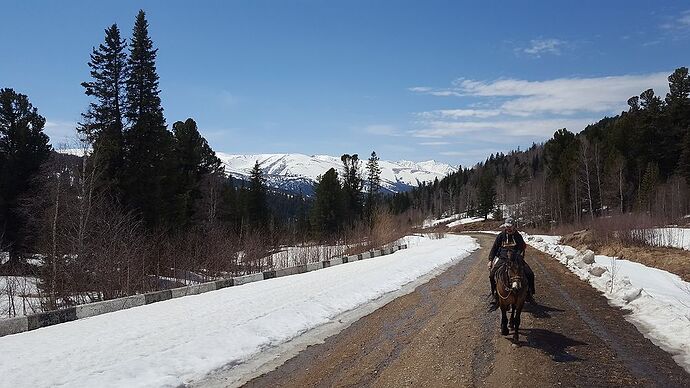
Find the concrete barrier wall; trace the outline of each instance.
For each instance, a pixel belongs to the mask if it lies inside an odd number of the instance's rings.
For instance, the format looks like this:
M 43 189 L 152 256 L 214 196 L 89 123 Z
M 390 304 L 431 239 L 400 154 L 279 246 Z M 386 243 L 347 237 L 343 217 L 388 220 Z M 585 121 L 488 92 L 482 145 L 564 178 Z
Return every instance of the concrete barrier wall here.
M 200 284 L 153 292 L 87 304 L 26 316 L 0 320 L 0 337 L 7 335 L 15 334 L 43 327 L 85 318 L 185 296 L 198 294 L 273 278 L 293 275 L 308 272 L 355 261 L 367 259 L 392 253 L 398 250 L 408 248 L 405 244 L 395 247 L 370 251 L 355 255 L 285 268 L 231 278 L 218 280 Z
M 78 320 L 84 318 L 116 311 L 144 305 L 145 303 L 145 296 L 141 294 L 132 296 L 81 305 L 75 307 Z
M 26 316 L 11 318 L 6 320 L 0 321 L 0 337 L 2 336 L 14 334 L 23 332 L 28 330 L 28 319 Z

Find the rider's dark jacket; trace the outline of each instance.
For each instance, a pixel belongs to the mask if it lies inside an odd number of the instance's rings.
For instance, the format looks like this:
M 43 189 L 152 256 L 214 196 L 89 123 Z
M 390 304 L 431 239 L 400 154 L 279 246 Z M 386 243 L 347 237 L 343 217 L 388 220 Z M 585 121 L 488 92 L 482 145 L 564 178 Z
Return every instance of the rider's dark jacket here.
M 502 259 L 507 259 L 510 251 L 523 255 L 526 249 L 526 243 L 518 231 L 514 231 L 511 235 L 504 231 L 497 236 L 489 255 L 489 260 L 493 260 L 497 256 Z

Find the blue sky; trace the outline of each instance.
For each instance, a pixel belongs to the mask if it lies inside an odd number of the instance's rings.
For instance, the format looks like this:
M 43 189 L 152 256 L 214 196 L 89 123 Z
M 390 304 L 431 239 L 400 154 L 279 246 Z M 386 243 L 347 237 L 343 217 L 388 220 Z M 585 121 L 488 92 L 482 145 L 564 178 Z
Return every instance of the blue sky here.
M 75 137 L 73 128 L 89 101 L 79 83 L 88 80 L 87 62 L 92 47 L 102 42 L 105 27 L 117 23 L 128 38 L 138 9 L 147 11 L 151 36 L 159 52 L 157 63 L 167 124 L 192 116 L 216 151 L 239 153 L 365 154 L 375 149 L 383 159 L 436 160 L 469 166 L 491 154 L 547 140 L 558 127 L 578 131 L 586 124 L 624 109 L 628 97 L 650 87 L 663 94 L 667 88 L 665 77 L 677 67 L 690 65 L 690 3 L 683 1 L 529 1 L 495 5 L 456 1 L 143 1 L 94 2 L 90 1 L 2 1 L 0 31 L 0 87 L 11 87 L 27 95 L 48 121 L 47 130 L 55 146 Z

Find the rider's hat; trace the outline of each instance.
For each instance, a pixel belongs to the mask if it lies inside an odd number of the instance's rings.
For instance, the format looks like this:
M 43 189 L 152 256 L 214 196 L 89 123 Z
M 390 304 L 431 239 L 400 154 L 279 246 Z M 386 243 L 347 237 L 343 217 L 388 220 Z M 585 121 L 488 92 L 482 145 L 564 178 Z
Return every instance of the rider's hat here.
M 511 227 L 515 225 L 512 217 L 507 217 L 504 222 L 500 227 L 503 228 Z

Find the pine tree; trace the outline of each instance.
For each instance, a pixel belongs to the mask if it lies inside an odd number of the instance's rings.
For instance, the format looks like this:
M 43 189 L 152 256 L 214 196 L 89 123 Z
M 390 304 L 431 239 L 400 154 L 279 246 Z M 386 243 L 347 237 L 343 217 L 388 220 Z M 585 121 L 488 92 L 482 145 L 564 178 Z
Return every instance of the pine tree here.
M 222 163 L 199 132 L 195 121 L 189 117 L 185 122 L 179 121 L 173 124 L 174 150 L 175 169 L 177 180 L 175 184 L 177 192 L 177 224 L 183 226 L 191 222 L 196 209 L 196 205 L 201 196 L 200 186 L 204 177 L 213 174 L 222 174 Z
M 312 228 L 318 236 L 323 237 L 330 236 L 338 232 L 343 224 L 344 208 L 344 193 L 338 178 L 338 174 L 336 170 L 331 167 L 324 175 L 319 177 L 315 191 L 315 199 L 311 214 L 311 220 Z
M 344 197 L 346 210 L 346 218 L 349 223 L 355 222 L 362 215 L 362 195 L 363 181 L 360 170 L 361 162 L 356 154 L 351 155 L 347 154 L 341 155 L 341 160 L 343 163 L 343 183 L 342 188 L 344 193 Z
M 93 155 L 101 172 L 100 176 L 104 183 L 118 183 L 120 170 L 123 166 L 123 117 L 125 82 L 127 71 L 125 50 L 126 46 L 125 40 L 120 38 L 120 31 L 115 23 L 105 30 L 105 41 L 92 51 L 91 58 L 88 64 L 91 69 L 90 73 L 92 81 L 82 83 L 86 95 L 91 97 L 95 100 L 90 103 L 87 112 L 81 114 L 85 122 L 79 125 L 78 131 L 84 134 L 93 147 Z
M 478 186 L 478 215 L 484 217 L 485 221 L 487 219 L 489 214 L 491 214 L 495 206 L 496 192 L 495 175 L 486 169 L 485 170 L 480 178 Z
M 375 151 L 372 151 L 370 158 L 368 159 L 366 167 L 367 171 L 367 193 L 366 212 L 370 223 L 375 212 L 379 198 L 381 176 L 381 169 L 379 165 L 379 160 L 380 160 Z
M 32 105 L 26 95 L 17 93 L 12 89 L 0 89 L 0 247 L 9 251 L 11 260 L 15 258 L 22 248 L 21 230 L 24 226 L 26 221 L 19 213 L 19 197 L 29 189 L 32 175 L 36 173 L 43 162 L 47 160 L 51 151 L 48 136 L 43 132 L 45 120 Z
M 130 45 L 130 53 L 128 65 L 129 72 L 126 80 L 126 97 L 125 116 L 129 121 L 129 126 L 124 133 L 125 155 L 125 172 L 123 176 L 123 187 L 125 202 L 132 208 L 139 211 L 149 227 L 165 226 L 170 223 L 176 208 L 171 202 L 174 197 L 174 165 L 171 155 L 173 142 L 172 135 L 167 131 L 159 96 L 158 79 L 155 63 L 157 49 L 153 49 L 153 44 L 148 34 L 148 26 L 144 12 L 140 11 L 137 16 Z
M 253 228 L 262 228 L 267 226 L 269 215 L 266 200 L 266 185 L 264 175 L 257 160 L 254 166 L 250 173 L 250 181 L 247 202 L 247 212 L 248 224 Z

